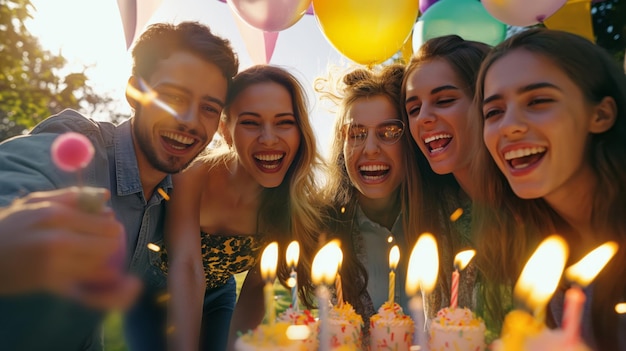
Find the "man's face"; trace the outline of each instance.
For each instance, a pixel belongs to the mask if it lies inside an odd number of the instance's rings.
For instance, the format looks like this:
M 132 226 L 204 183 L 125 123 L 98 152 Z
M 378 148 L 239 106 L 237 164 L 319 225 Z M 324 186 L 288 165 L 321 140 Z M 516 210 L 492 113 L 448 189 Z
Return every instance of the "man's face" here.
M 128 100 L 136 102 L 136 112 L 133 122 L 134 143 L 140 169 L 151 169 L 165 173 L 177 173 L 186 167 L 209 143 L 217 130 L 220 116 L 227 93 L 227 82 L 217 66 L 191 53 L 185 52 L 178 52 L 161 61 L 154 72 L 146 82 L 137 77 L 131 78 L 127 92 Z

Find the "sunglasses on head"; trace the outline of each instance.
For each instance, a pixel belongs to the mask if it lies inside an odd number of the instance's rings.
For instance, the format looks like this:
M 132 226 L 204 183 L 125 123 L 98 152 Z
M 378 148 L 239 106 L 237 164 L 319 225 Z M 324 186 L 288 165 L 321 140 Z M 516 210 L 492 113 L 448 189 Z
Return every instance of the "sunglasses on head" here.
M 392 120 L 387 120 L 375 126 L 368 126 L 360 124 L 352 123 L 344 125 L 344 130 L 347 142 L 351 145 L 359 145 L 364 143 L 368 136 L 369 130 L 374 129 L 376 136 L 381 143 L 389 145 L 393 144 L 399 141 L 403 134 L 405 129 L 405 125 L 403 121 L 396 119 L 390 119 Z

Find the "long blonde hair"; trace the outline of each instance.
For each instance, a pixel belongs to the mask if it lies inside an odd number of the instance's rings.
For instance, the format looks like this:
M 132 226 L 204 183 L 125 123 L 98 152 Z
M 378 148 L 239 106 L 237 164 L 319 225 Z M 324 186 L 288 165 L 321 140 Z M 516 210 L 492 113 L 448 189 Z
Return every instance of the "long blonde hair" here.
M 303 87 L 296 77 L 283 68 L 270 65 L 255 65 L 241 72 L 236 76 L 228 93 L 222 116 L 223 122 L 227 125 L 233 122 L 230 110 L 234 100 L 247 88 L 258 83 L 274 82 L 284 87 L 290 94 L 296 122 L 301 135 L 299 147 L 282 183 L 277 187 L 263 189 L 258 213 L 258 231 L 269 241 L 277 241 L 282 253 L 292 240 L 297 240 L 301 246 L 298 268 L 298 284 L 301 300 L 308 308 L 313 306 L 311 295 L 313 288 L 310 278 L 311 258 L 303 253 L 317 251 L 317 238 L 323 224 L 321 208 L 323 203 L 320 196 L 316 175 L 324 171 L 325 165 L 317 149 L 315 136 L 310 122 L 306 95 Z M 214 165 L 226 163 L 237 158 L 236 152 L 223 142 L 218 144 L 214 150 L 204 156 L 204 162 Z M 281 254 L 279 258 L 278 277 L 283 285 L 289 277 L 289 271 L 285 261 L 285 255 Z

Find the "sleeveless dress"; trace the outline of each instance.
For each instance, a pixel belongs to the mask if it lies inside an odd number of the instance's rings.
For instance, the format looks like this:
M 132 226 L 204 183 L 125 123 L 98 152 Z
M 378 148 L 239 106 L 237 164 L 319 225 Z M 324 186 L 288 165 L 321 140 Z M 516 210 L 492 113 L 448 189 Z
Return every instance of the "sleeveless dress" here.
M 209 234 L 201 232 L 201 246 L 203 263 L 206 279 L 207 289 L 212 289 L 222 286 L 234 275 L 251 269 L 257 262 L 260 258 L 260 251 L 262 248 L 263 242 L 258 235 L 231 235 Z M 168 255 L 165 247 L 161 254 L 161 268 L 166 275 L 168 271 Z

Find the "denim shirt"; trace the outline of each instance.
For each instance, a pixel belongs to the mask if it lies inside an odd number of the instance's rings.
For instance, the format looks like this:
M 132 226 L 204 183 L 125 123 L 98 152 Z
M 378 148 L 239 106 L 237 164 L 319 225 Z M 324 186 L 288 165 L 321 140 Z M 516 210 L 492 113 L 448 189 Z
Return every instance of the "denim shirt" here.
M 132 138 L 130 121 L 126 121 L 117 126 L 111 123 L 93 121 L 72 110 L 66 110 L 45 120 L 35 127 L 29 135 L 12 138 L 0 144 L 0 206 L 6 206 L 14 199 L 35 191 L 50 190 L 75 185 L 77 181 L 76 175 L 58 171 L 51 159 L 50 152 L 52 142 L 59 134 L 71 131 L 82 133 L 92 141 L 95 151 L 94 158 L 82 175 L 85 185 L 109 188 L 111 192 L 110 204 L 118 220 L 123 223 L 127 236 L 127 257 L 129 270 L 142 278 L 149 284 L 155 283 L 164 284 L 164 278 L 150 268 L 148 243 L 162 241 L 163 198 L 157 191 L 147 202 L 144 198 Z M 0 345 L 8 350 L 101 350 L 98 328 L 104 314 L 86 308 L 71 301 L 46 294 L 33 294 L 0 298 Z M 166 176 L 159 186 L 168 192 L 172 189 L 171 177 Z

